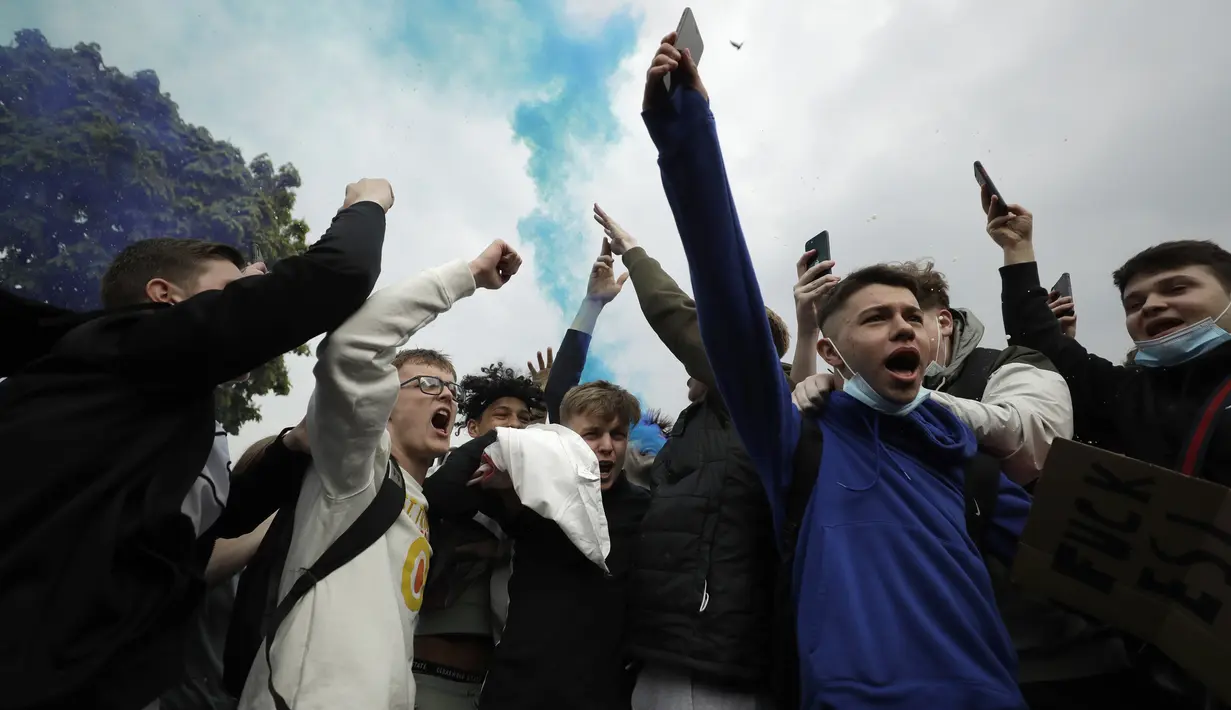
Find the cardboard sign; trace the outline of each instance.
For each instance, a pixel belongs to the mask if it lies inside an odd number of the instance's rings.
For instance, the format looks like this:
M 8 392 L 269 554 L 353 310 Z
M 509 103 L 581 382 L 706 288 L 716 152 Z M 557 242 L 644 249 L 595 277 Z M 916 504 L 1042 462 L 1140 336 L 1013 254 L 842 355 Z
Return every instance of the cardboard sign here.
M 1056 439 L 1035 491 L 1034 501 L 1012 573 L 1015 582 L 1153 644 L 1227 702 L 1231 702 L 1231 673 L 1226 672 L 1231 654 L 1231 489 L 1075 442 Z

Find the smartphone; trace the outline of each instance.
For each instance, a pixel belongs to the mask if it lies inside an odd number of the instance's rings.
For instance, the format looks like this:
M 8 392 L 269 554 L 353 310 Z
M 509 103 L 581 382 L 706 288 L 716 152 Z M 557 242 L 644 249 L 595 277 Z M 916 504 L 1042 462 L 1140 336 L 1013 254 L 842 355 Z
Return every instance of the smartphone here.
M 815 250 L 816 254 L 810 261 L 808 265 L 810 268 L 823 261 L 831 259 L 831 254 L 829 233 L 825 230 L 805 242 L 804 252 Z
M 1052 287 L 1051 291 L 1056 293 L 1062 297 L 1072 297 L 1071 275 L 1066 271 L 1061 276 L 1054 286 Z
M 677 28 L 677 37 L 674 47 L 682 52 L 685 48 L 689 50 L 695 64 L 699 65 L 704 48 L 704 43 L 699 31 L 693 12 L 690 7 L 685 7 Z M 673 72 L 664 76 L 664 84 L 667 90 L 671 89 Z
M 974 161 L 974 172 L 976 181 L 981 188 L 986 187 L 991 194 L 997 198 L 996 206 L 992 209 L 992 213 L 989 214 L 989 218 L 999 217 L 1008 214 L 1008 210 L 1004 199 L 992 181 L 986 170 L 982 165 L 980 161 Z

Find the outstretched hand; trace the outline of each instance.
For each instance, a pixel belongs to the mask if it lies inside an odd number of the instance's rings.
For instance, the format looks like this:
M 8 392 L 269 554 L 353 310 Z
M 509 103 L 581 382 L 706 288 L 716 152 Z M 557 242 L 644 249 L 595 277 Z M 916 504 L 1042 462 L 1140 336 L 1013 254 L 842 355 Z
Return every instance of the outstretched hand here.
M 628 251 L 638 246 L 638 242 L 617 223 L 596 203 L 593 207 L 593 217 L 598 224 L 603 227 L 604 232 L 609 241 L 610 252 L 615 255 L 622 256 Z
M 510 280 L 518 271 L 522 263 L 522 259 L 512 247 L 502 240 L 496 240 L 483 251 L 480 255 L 470 262 L 470 270 L 474 278 L 477 287 L 496 290 L 500 288 Z
M 643 110 L 648 110 L 668 95 L 663 82 L 663 77 L 679 68 L 684 70 L 677 76 L 684 85 L 690 86 L 701 94 L 708 102 L 708 94 L 701 80 L 698 69 L 689 50 L 678 51 L 674 46 L 678 35 L 674 31 L 663 37 L 646 75 L 646 83 L 643 101 Z
M 600 255 L 592 267 L 587 288 L 587 298 L 602 304 L 609 303 L 619 294 L 628 278 L 628 272 L 621 274 L 617 280 L 614 275 L 612 249 L 611 241 L 604 239 Z
M 537 353 L 537 357 L 538 365 L 537 369 L 532 361 L 527 361 L 527 366 L 533 381 L 540 389 L 544 389 L 549 377 L 551 369 L 553 365 L 553 349 L 549 346 L 546 350 L 546 359 L 541 351 Z

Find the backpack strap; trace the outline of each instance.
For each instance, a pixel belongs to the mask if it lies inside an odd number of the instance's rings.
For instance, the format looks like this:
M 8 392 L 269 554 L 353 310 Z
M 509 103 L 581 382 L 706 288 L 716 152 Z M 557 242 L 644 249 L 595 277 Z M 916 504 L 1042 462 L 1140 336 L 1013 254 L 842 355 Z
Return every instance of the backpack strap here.
M 1181 455 L 1177 470 L 1181 473 L 1188 476 L 1198 475 L 1205 459 L 1207 450 L 1219 423 L 1231 400 L 1231 377 L 1229 375 L 1207 400 L 1187 439 L 1188 443 Z
M 823 435 L 815 419 L 805 415 L 801 420 L 801 429 L 794 456 L 792 476 L 786 495 L 784 517 L 779 538 L 780 558 L 775 579 L 772 634 L 774 639 L 771 686 L 780 708 L 798 708 L 800 704 L 800 682 L 797 635 L 797 614 L 792 592 L 795 551 L 802 521 L 818 477 L 822 451 Z
M 793 461 L 793 474 L 788 487 L 780 543 L 783 556 L 793 557 L 803 518 L 819 473 L 822 445 L 822 433 L 815 419 L 805 415 L 801 420 L 801 430 Z
M 976 348 L 967 356 L 960 369 L 949 382 L 941 386 L 938 390 L 959 398 L 980 401 L 988 381 L 1002 358 L 1002 351 L 988 348 Z
M 285 596 L 276 606 L 267 622 L 264 632 L 265 658 L 269 671 L 267 686 L 277 710 L 290 710 L 289 705 L 274 687 L 271 657 L 271 647 L 279 627 L 299 600 L 320 581 L 344 565 L 380 539 L 396 521 L 405 504 L 405 483 L 401 468 L 390 457 L 386 473 L 374 499 L 353 523 L 324 551 L 313 565 L 302 573 Z
M 981 554 L 984 550 L 984 542 L 987 528 L 994 515 L 998 497 L 1001 472 L 1001 464 L 996 458 L 978 451 L 966 464 L 964 480 L 965 516 L 967 532 Z

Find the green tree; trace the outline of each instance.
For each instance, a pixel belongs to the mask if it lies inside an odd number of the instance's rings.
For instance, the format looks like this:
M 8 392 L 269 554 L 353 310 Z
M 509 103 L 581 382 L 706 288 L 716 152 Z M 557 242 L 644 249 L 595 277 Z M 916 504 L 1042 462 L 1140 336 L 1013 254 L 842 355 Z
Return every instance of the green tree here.
M 247 164 L 236 146 L 214 139 L 207 129 L 184 122 L 169 95 L 161 92 L 157 75 L 148 69 L 128 75 L 104 63 L 99 45 L 82 43 L 71 49 L 52 48 L 39 30 L 20 30 L 10 46 L 0 46 L 0 286 L 68 309 L 85 310 L 99 307 L 99 281 L 111 259 L 129 243 L 156 236 L 191 237 L 227 243 L 269 262 L 304 251 L 308 224 L 291 216 L 301 177 L 290 163 L 277 168 L 264 153 Z M 285 364 L 281 357 L 254 372 L 247 383 L 219 389 L 218 418 L 232 434 L 244 423 L 261 419 L 252 398 L 264 394 L 287 395 L 290 387 Z

